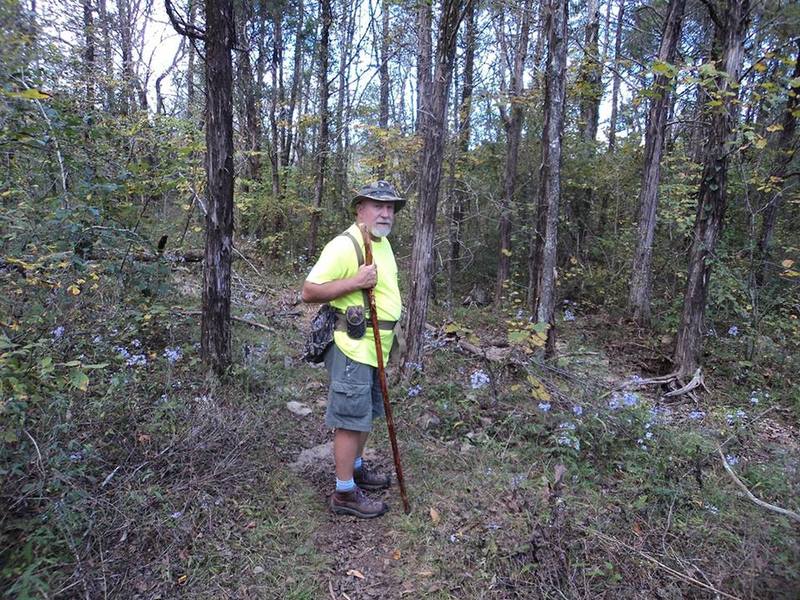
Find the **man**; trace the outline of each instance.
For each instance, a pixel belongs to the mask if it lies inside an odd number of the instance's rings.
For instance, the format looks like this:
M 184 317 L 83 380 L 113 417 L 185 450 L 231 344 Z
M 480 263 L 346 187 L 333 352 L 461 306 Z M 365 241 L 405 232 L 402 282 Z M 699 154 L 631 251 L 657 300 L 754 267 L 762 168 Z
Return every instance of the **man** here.
M 388 508 L 384 502 L 369 498 L 363 490 L 377 491 L 390 486 L 390 476 L 371 471 L 363 461 L 362 455 L 374 419 L 385 415 L 378 376 L 375 343 L 368 313 L 367 290 L 374 287 L 384 361 L 388 358 L 394 339 L 393 326 L 400 319 L 402 307 L 397 278 L 397 266 L 387 237 L 391 231 L 395 215 L 406 203 L 386 181 L 378 181 L 362 188 L 350 203 L 357 219 L 345 233 L 336 237 L 326 245 L 303 285 L 302 301 L 313 303 L 329 303 L 338 313 L 333 342 L 323 358 L 330 377 L 330 385 L 325 423 L 335 429 L 333 449 L 336 475 L 336 488 L 328 503 L 334 513 L 370 518 L 382 515 Z M 363 265 L 364 247 L 358 223 L 365 223 L 372 236 L 373 265 Z

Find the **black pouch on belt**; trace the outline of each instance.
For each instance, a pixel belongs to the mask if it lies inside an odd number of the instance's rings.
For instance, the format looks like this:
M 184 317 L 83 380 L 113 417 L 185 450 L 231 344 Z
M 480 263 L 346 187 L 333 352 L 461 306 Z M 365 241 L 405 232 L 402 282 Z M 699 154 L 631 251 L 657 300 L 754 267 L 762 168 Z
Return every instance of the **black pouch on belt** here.
M 361 339 L 366 334 L 366 323 L 364 311 L 364 307 L 360 306 L 348 306 L 345 312 L 346 328 L 348 336 L 353 339 Z

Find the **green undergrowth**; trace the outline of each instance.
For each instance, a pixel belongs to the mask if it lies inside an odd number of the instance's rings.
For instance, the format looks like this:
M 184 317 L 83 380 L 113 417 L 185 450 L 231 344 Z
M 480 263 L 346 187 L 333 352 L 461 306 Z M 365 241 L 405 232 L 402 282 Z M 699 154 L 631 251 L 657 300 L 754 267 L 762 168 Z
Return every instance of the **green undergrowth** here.
M 217 598 L 223 595 L 309 599 L 327 597 L 332 576 L 345 588 L 360 582 L 341 568 L 352 550 L 325 547 L 350 525 L 330 518 L 323 504 L 331 474 L 295 473 L 288 467 L 301 451 L 330 439 L 321 424 L 325 372 L 298 363 L 305 317 L 293 305 L 299 278 L 286 274 L 267 287 L 248 265 L 234 287 L 234 315 L 269 326 L 267 331 L 238 322 L 234 326 L 234 367 L 221 385 L 206 379 L 198 356 L 197 271 L 164 263 L 135 267 L 123 278 L 104 261 L 54 262 L 31 257 L 24 268 L 37 277 L 8 275 L 13 295 L 4 300 L 15 321 L 3 331 L 3 496 L 0 580 L 6 597 L 25 598 L 84 596 Z M 800 480 L 791 394 L 782 387 L 727 385 L 718 375 L 700 405 L 661 402 L 654 386 L 639 386 L 634 376 L 646 375 L 637 365 L 625 362 L 605 329 L 575 308 L 576 321 L 559 318 L 559 359 L 540 363 L 518 346 L 504 360 L 492 361 L 457 348 L 460 339 L 483 348 L 506 345 L 519 318 L 485 309 L 461 308 L 448 321 L 434 309 L 430 320 L 442 329 L 428 337 L 425 367 L 390 388 L 412 510 L 404 515 L 395 488 L 389 494 L 392 511 L 367 529 L 392 552 L 363 573 L 365 586 L 380 575 L 394 582 L 380 597 L 470 598 L 713 597 L 712 587 L 740 597 L 792 598 L 800 587 L 796 567 L 800 559 L 795 524 L 740 497 L 717 452 L 719 446 L 736 474 L 760 499 L 795 510 Z M 379 425 L 371 442 L 385 465 L 391 464 L 386 431 Z M 289 400 L 308 404 L 313 414 L 300 419 L 286 410 Z

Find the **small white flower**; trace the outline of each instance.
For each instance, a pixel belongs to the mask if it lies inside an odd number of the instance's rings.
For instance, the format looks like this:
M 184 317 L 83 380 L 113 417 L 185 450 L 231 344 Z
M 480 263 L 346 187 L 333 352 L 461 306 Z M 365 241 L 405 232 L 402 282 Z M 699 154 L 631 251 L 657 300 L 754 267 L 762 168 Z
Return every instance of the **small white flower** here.
M 470 381 L 472 389 L 479 389 L 485 386 L 491 382 L 489 375 L 482 370 L 476 370 L 471 374 Z
M 139 348 L 141 347 L 141 343 L 139 339 L 134 339 L 131 341 L 131 345 L 135 348 Z
M 180 347 L 173 348 L 169 348 L 169 347 L 164 349 L 163 356 L 167 359 L 170 364 L 173 364 L 182 358 L 182 352 Z
M 726 462 L 731 466 L 735 466 L 739 461 L 738 457 L 729 454 L 725 456 Z
M 583 410 L 581 406 L 579 405 L 574 405 L 572 408 L 573 413 L 577 416 L 581 416 L 583 414 Z
M 407 393 L 408 397 L 415 397 L 419 395 L 421 393 L 422 389 L 420 385 L 415 385 L 409 388 Z
M 127 366 L 142 366 L 147 364 L 147 357 L 143 354 L 135 354 L 137 355 L 131 355 L 126 361 Z
M 574 314 L 571 310 L 567 309 L 566 309 L 563 316 L 563 320 L 569 322 L 577 320 Z
M 539 402 L 538 405 L 539 410 L 543 412 L 547 412 L 551 409 L 551 404 L 548 402 Z
M 704 411 L 694 410 L 696 411 L 689 412 L 688 417 L 693 420 L 700 420 L 704 418 L 706 414 Z
M 736 325 L 732 325 L 729 329 L 728 331 L 728 335 L 732 337 L 734 337 L 738 336 L 739 332 L 738 328 Z
M 54 340 L 58 340 L 59 339 L 63 336 L 65 329 L 63 326 L 59 326 L 54 329 L 51 332 Z
M 639 396 L 634 392 L 625 392 L 623 396 L 623 404 L 628 407 L 635 406 L 639 400 Z

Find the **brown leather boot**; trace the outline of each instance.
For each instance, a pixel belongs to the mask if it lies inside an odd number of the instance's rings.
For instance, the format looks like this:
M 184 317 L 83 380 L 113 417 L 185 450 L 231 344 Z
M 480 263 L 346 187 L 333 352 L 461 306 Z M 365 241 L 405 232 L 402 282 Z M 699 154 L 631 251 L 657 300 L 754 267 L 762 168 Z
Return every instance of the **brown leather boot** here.
M 376 491 L 388 488 L 391 480 L 389 475 L 375 472 L 369 469 L 366 464 L 362 463 L 362 467 L 354 471 L 353 477 L 356 485 L 362 489 L 370 491 Z
M 355 516 L 361 518 L 372 518 L 380 516 L 388 510 L 388 506 L 384 502 L 370 499 L 357 485 L 351 492 L 334 492 L 330 498 L 329 505 L 331 510 L 336 514 L 346 514 Z

